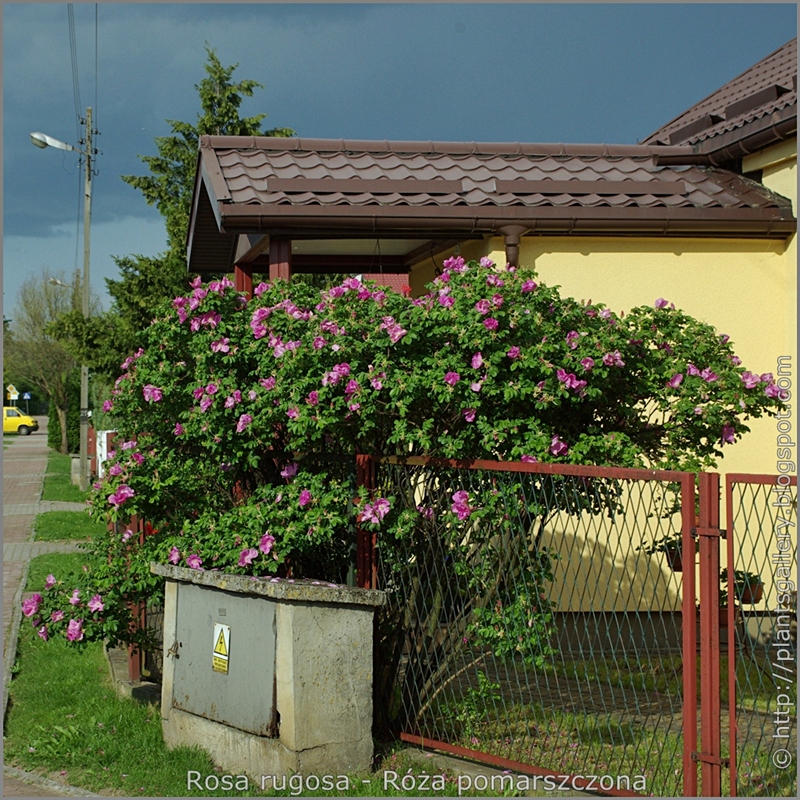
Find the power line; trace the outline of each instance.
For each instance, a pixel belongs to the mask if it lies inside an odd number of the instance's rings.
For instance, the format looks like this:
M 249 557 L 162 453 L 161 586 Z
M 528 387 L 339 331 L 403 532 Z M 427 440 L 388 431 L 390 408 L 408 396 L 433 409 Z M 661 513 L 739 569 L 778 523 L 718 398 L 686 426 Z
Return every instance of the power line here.
M 95 129 L 99 128 L 98 122 L 99 118 L 98 113 L 98 4 L 95 2 L 95 65 L 94 74 L 95 98 L 94 109 Z
M 75 109 L 77 121 L 78 139 L 80 139 L 80 125 L 82 104 L 80 97 L 80 92 L 78 72 L 77 47 L 76 41 L 73 4 L 67 4 L 69 35 L 71 62 L 73 90 Z

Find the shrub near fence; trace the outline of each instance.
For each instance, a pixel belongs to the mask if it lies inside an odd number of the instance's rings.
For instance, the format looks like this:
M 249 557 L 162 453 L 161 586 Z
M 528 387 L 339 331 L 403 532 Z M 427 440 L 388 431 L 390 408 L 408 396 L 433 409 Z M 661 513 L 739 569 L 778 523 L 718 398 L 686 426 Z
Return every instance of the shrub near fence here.
M 145 346 L 128 358 L 105 409 L 119 424 L 118 448 L 92 498 L 96 509 L 120 524 L 114 533 L 95 540 L 92 567 L 79 590 L 57 582 L 40 601 L 44 619 L 76 591 L 79 607 L 43 627 L 43 635 L 141 641 L 141 630 L 129 628 L 131 604 L 143 603 L 159 591 L 160 581 L 148 571 L 151 561 L 258 576 L 311 577 L 340 582 L 346 579 L 353 541 L 353 516 L 359 518 L 361 542 L 389 536 L 402 543 L 437 507 L 398 506 L 394 495 L 372 493 L 375 483 L 354 488 L 350 477 L 331 475 L 328 454 L 351 458 L 359 452 L 554 462 L 565 467 L 586 463 L 690 470 L 709 465 L 747 429 L 746 421 L 783 407 L 773 377 L 744 371 L 727 338 L 662 299 L 621 316 L 604 306 L 561 297 L 557 289 L 538 284 L 531 270 L 497 270 L 487 258 L 478 263 L 451 258 L 424 298 L 411 299 L 351 277 L 324 292 L 282 281 L 256 286 L 251 299 L 238 294 L 231 280 L 192 283 L 192 291 L 159 310 L 145 334 Z M 465 633 L 508 658 L 522 657 L 498 632 L 505 624 L 536 631 L 541 650 L 532 662 L 546 664 L 549 630 L 560 613 L 596 610 L 573 603 L 554 611 L 539 586 L 556 585 L 564 558 L 545 526 L 529 564 L 512 562 L 537 609 L 532 615 L 502 570 L 502 550 L 486 562 L 461 561 L 448 613 L 459 614 L 459 598 L 477 588 L 487 599 L 498 574 L 495 602 L 476 606 Z M 588 479 L 558 500 L 568 518 L 595 520 L 624 497 L 601 473 L 562 472 Z M 444 499 L 458 523 L 481 520 L 513 501 L 487 484 L 457 489 Z M 150 521 L 159 533 L 138 544 L 121 539 L 132 514 Z M 513 532 L 507 527 L 453 539 L 451 547 L 473 540 L 490 549 Z M 552 505 L 555 488 L 519 517 L 526 525 Z M 442 636 L 436 625 L 426 635 Z

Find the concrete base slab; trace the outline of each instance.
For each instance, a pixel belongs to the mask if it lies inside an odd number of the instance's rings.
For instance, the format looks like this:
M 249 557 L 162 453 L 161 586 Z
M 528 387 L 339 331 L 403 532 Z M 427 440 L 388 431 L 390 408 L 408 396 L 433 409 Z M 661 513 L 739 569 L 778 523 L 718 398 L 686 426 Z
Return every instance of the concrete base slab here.
M 337 774 L 369 771 L 372 755 L 372 741 L 359 741 L 340 743 L 331 743 L 301 751 L 292 751 L 285 747 L 279 739 L 258 736 L 173 708 L 168 718 L 162 720 L 163 739 L 170 749 L 181 746 L 196 746 L 199 741 L 213 756 L 215 764 L 230 774 L 245 774 L 260 783 L 262 776 L 273 775 L 281 776 L 296 773 L 307 775 L 331 774 L 331 765 L 335 764 Z

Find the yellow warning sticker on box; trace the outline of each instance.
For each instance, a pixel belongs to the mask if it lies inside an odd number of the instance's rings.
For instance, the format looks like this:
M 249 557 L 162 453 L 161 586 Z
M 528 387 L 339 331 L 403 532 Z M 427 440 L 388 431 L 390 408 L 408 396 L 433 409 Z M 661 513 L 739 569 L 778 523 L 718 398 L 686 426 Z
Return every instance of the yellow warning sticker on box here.
M 212 659 L 212 667 L 213 671 L 228 674 L 230 646 L 230 626 L 219 623 L 214 623 L 214 639 Z

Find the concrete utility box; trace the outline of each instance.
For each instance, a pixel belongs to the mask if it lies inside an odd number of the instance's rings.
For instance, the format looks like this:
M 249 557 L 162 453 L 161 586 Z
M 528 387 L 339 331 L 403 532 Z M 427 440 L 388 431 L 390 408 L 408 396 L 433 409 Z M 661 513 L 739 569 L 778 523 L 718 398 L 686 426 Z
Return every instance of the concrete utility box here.
M 168 746 L 197 745 L 208 751 L 216 764 L 227 771 L 254 776 L 298 773 L 322 775 L 369 769 L 372 758 L 373 611 L 385 601 L 383 593 L 321 582 L 250 577 L 153 564 L 150 570 L 167 578 L 164 609 L 164 657 L 161 712 L 164 737 Z

